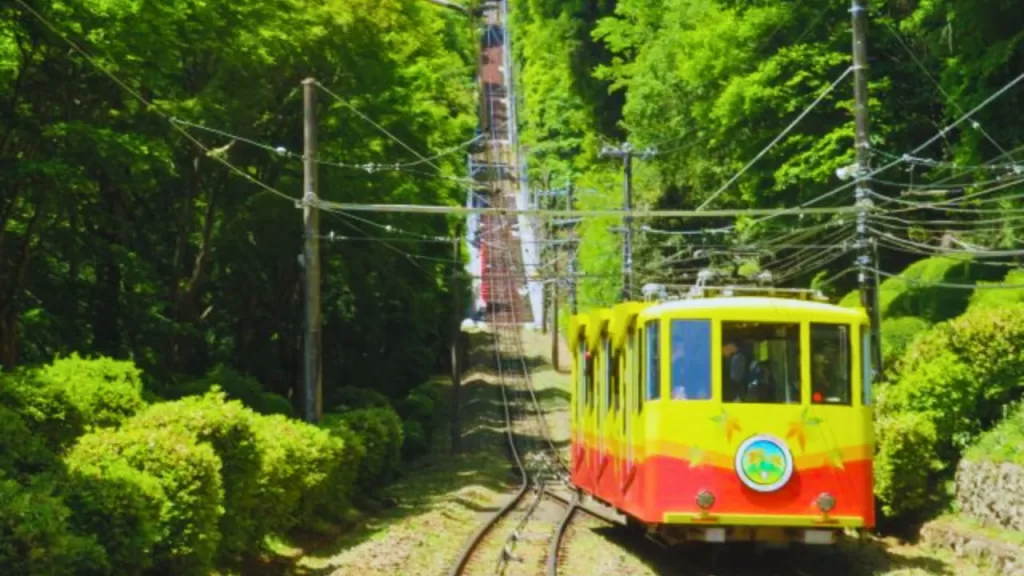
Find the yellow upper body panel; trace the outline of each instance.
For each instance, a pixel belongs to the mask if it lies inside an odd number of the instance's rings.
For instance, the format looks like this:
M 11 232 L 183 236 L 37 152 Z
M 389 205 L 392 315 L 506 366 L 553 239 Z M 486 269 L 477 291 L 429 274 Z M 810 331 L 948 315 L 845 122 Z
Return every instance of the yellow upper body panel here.
M 586 326 L 586 341 L 588 350 L 595 350 L 599 349 L 602 336 L 604 335 L 612 316 L 611 310 L 606 308 L 592 310 L 589 315 L 589 320 Z
M 826 322 L 866 323 L 868 318 L 864 310 L 840 307 L 832 304 L 791 299 L 763 297 L 718 297 L 713 298 L 671 301 L 648 306 L 640 313 L 639 322 L 664 317 L 693 318 L 705 318 L 723 320 L 750 321 L 777 321 L 782 320 L 793 322 L 804 320 L 812 320 Z
M 617 350 L 622 348 L 625 344 L 629 329 L 631 325 L 643 309 L 649 305 L 638 302 L 626 302 L 616 305 L 612 310 L 612 317 L 609 330 L 612 338 L 611 344 L 612 348 Z

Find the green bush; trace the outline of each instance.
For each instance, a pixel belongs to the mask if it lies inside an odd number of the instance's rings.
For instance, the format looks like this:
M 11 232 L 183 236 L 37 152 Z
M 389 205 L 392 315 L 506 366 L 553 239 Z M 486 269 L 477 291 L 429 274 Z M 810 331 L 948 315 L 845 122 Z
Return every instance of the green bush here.
M 202 396 L 217 387 L 225 393 L 228 399 L 237 400 L 247 407 L 260 414 L 280 414 L 291 415 L 293 411 L 290 401 L 280 395 L 264 391 L 259 381 L 230 367 L 218 365 L 207 373 L 203 378 L 174 386 L 165 393 L 168 398 L 178 399 L 190 396 Z
M 1004 307 L 1016 304 L 1024 303 L 1024 289 L 1010 289 L 1002 288 L 998 289 L 986 288 L 984 286 L 996 283 L 984 282 L 979 282 L 978 286 L 971 295 L 968 308 Z M 1024 270 L 1010 270 L 1000 283 L 1013 286 L 1024 286 Z
M 911 415 L 929 422 L 934 435 L 927 453 L 936 455 L 944 464 L 941 470 L 924 469 L 912 459 L 894 460 L 889 464 L 891 475 L 912 477 L 924 473 L 931 486 L 936 486 L 954 470 L 959 457 L 981 432 L 992 427 L 1001 418 L 1003 406 L 1020 398 L 1024 392 L 1024 304 L 1003 308 L 982 308 L 974 309 L 951 321 L 940 323 L 914 340 L 892 372 L 891 383 L 881 386 L 877 399 L 877 413 L 880 419 Z M 905 442 L 897 436 L 892 434 L 878 438 L 879 454 L 891 451 L 885 442 Z M 885 503 L 884 482 L 877 485 L 880 499 Z M 909 511 L 913 505 L 904 503 L 900 507 Z
M 221 462 L 211 446 L 197 443 L 191 434 L 179 426 L 146 428 L 129 427 L 118 430 L 102 429 L 84 435 L 68 455 L 68 461 L 94 463 L 102 468 L 120 461 L 155 478 L 166 497 L 160 513 L 160 540 L 153 545 L 153 571 L 167 574 L 196 575 L 209 573 L 220 541 L 219 522 L 223 512 L 223 492 L 220 476 Z
M 220 553 L 222 557 L 234 557 L 261 544 L 266 533 L 258 531 L 259 524 L 256 519 L 258 478 L 261 462 L 254 421 L 255 414 L 237 401 L 226 401 L 226 395 L 216 387 L 204 396 L 192 396 L 177 401 L 155 404 L 127 422 L 125 426 L 129 428 L 173 428 L 186 431 L 198 441 L 210 444 L 222 462 L 221 475 L 224 492 L 224 513 L 220 521 Z
M 118 455 L 105 454 L 96 459 L 84 450 L 70 453 L 66 460 L 68 467 L 64 489 L 65 499 L 72 511 L 70 522 L 77 532 L 94 536 L 104 549 L 110 566 L 116 568 L 110 573 L 125 574 L 138 574 L 151 567 L 154 547 L 164 534 L 164 529 L 161 525 L 161 511 L 170 504 L 156 477 L 132 467 Z
M 879 310 L 882 318 L 894 318 L 906 316 L 917 317 L 932 323 L 951 319 L 963 313 L 967 308 L 970 291 L 942 286 L 936 284 L 972 284 L 980 281 L 998 279 L 998 269 L 990 266 L 976 265 L 969 258 L 938 256 L 917 261 L 895 277 L 889 278 L 879 286 Z M 858 291 L 853 291 L 843 298 L 839 305 L 850 307 L 860 306 Z
M 45 445 L 41 438 L 32 433 L 22 418 L 10 408 L 0 405 L 0 472 L 6 472 L 7 477 L 27 483 L 37 474 L 53 471 L 59 467 L 60 461 L 56 454 Z
M 336 408 L 332 411 L 340 413 L 349 410 L 353 410 L 369 408 L 389 408 L 391 405 L 387 397 L 379 392 L 367 388 L 347 387 L 343 387 L 337 393 L 337 401 L 335 402 Z
M 935 500 L 935 490 L 931 475 L 941 467 L 934 450 L 936 441 L 935 427 L 928 417 L 920 414 L 906 413 L 876 419 L 875 429 L 876 443 L 879 448 L 874 460 L 874 490 L 886 516 L 896 516 L 925 508 Z
M 7 477 L 0 469 L 0 554 L 0 572 L 6 575 L 31 576 L 67 576 L 83 574 L 96 574 L 105 572 L 108 566 L 102 550 L 92 539 L 75 535 L 69 530 L 68 523 L 71 512 L 61 499 L 55 496 L 48 484 L 43 482 L 25 486 Z
M 982 434 L 974 445 L 969 448 L 965 454 L 966 459 L 976 462 L 986 461 L 1000 463 L 1006 462 L 1024 466 L 1024 404 L 1020 404 L 1013 409 L 1007 410 L 1008 416 L 996 426 Z
M 261 395 L 261 409 L 256 411 L 262 414 L 280 414 L 288 416 L 292 416 L 294 411 L 293 406 L 290 400 L 278 394 L 266 392 Z
M 317 427 L 279 415 L 256 416 L 256 438 L 261 451 L 261 469 L 258 479 L 257 518 L 264 533 L 281 533 L 320 513 L 329 516 L 338 516 L 347 508 L 352 485 L 345 486 L 340 479 L 344 476 L 338 469 L 353 456 L 346 455 L 346 447 L 343 439 Z
M 430 448 L 430 440 L 426 431 L 421 423 L 415 420 L 402 420 L 404 440 L 402 446 L 402 454 L 404 458 L 410 459 L 428 452 Z
M 374 492 L 382 485 L 394 477 L 400 465 L 403 440 L 403 424 L 396 412 L 390 408 L 370 408 L 349 411 L 339 415 L 325 415 L 325 423 L 329 427 L 336 426 L 338 422 L 343 423 L 362 439 L 367 453 L 360 463 L 356 482 L 365 491 Z
M 82 358 L 75 353 L 68 357 L 55 359 L 52 364 L 41 367 L 38 371 L 38 379 L 45 384 L 63 388 L 71 401 L 83 415 L 86 425 L 105 427 L 116 426 L 143 408 L 145 404 L 142 398 L 142 372 L 130 361 L 122 361 L 104 357 L 94 358 Z
M 928 322 L 920 318 L 909 316 L 897 318 L 890 318 L 883 321 L 881 328 L 882 343 L 883 365 L 888 367 L 893 365 L 899 361 L 906 349 L 916 337 L 925 332 L 930 326 Z
M 64 388 L 41 381 L 34 370 L 21 369 L 17 371 L 0 375 L 0 406 L 6 406 L 12 409 L 22 417 L 30 430 L 41 438 L 52 451 L 62 454 L 85 430 L 85 419 Z

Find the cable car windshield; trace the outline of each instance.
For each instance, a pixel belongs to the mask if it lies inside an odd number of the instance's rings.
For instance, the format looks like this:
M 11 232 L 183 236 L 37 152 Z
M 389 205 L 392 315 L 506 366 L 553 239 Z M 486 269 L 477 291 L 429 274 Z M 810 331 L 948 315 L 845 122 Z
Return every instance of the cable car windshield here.
M 800 355 L 800 327 L 799 323 L 735 322 L 722 322 L 722 380 L 723 402 L 736 402 L 782 404 L 799 404 L 801 400 Z

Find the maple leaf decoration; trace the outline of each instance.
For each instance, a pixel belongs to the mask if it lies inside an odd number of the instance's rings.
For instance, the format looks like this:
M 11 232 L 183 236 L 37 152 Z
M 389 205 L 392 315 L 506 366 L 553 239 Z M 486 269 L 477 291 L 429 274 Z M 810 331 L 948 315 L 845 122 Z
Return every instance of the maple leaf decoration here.
M 831 448 L 829 455 L 830 465 L 834 468 L 841 470 L 845 470 L 844 460 L 843 462 L 841 451 L 837 448 Z
M 726 435 L 727 441 L 731 443 L 733 432 L 741 432 L 742 430 L 737 417 L 730 416 L 723 408 L 721 414 L 712 417 L 711 419 L 722 428 Z
M 702 448 L 694 447 L 690 449 L 689 456 L 689 468 L 692 469 L 702 467 L 704 463 L 705 457 L 705 452 Z
M 806 450 L 807 428 L 814 427 L 821 423 L 823 419 L 816 417 L 809 417 L 808 412 L 809 408 L 805 407 L 802 413 L 799 421 L 790 422 L 786 435 L 786 439 L 795 438 L 799 444 L 802 453 Z

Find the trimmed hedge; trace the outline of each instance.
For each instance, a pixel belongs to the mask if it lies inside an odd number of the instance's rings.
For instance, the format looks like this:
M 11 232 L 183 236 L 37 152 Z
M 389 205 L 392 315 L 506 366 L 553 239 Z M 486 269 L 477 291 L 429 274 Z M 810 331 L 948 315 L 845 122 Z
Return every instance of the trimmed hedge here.
M 119 430 L 102 429 L 83 436 L 67 457 L 71 462 L 92 462 L 101 469 L 114 469 L 121 462 L 154 478 L 166 497 L 161 508 L 159 523 L 159 539 L 152 546 L 153 569 L 159 573 L 187 575 L 204 575 L 210 572 L 220 539 L 219 522 L 223 513 L 223 490 L 220 477 L 221 463 L 213 449 L 208 444 L 199 444 L 188 432 L 176 427 L 162 427 L 152 428 L 130 427 Z M 121 513 L 130 517 L 135 511 Z M 109 513 L 119 514 L 116 508 Z M 116 507 L 118 502 L 108 501 Z
M 130 465 L 127 461 L 108 456 L 96 460 L 93 454 L 81 450 L 72 452 L 67 459 L 68 470 L 63 489 L 65 500 L 72 510 L 70 521 L 76 532 L 95 536 L 98 543 L 104 548 L 109 565 L 115 569 L 104 573 L 127 574 L 138 574 L 153 566 L 153 549 L 165 535 L 166 527 L 161 525 L 161 512 L 171 504 L 157 478 Z
M 881 326 L 883 365 L 888 367 L 896 364 L 903 355 L 910 344 L 920 335 L 924 333 L 929 329 L 930 325 L 926 320 L 911 316 L 896 318 L 890 318 L 883 321 Z
M 7 476 L 0 469 L 0 554 L 0 568 L 3 574 L 23 576 L 67 576 L 105 572 L 109 566 L 100 547 L 92 539 L 73 534 L 67 527 L 71 512 L 61 499 L 53 494 L 48 482 L 40 482 L 25 486 Z
M 19 414 L 0 404 L 0 455 L 0 472 L 5 472 L 8 478 L 27 483 L 36 475 L 53 471 L 59 467 L 60 460 L 43 442 L 40 438 L 34 435 Z
M 171 399 L 179 399 L 190 396 L 201 396 L 217 388 L 223 391 L 229 399 L 238 400 L 247 407 L 261 414 L 278 414 L 293 415 L 293 408 L 291 402 L 280 395 L 264 391 L 262 385 L 255 378 L 223 365 L 218 365 L 210 371 L 201 379 L 180 384 L 166 391 L 165 395 Z
M 374 492 L 382 485 L 395 477 L 400 465 L 403 440 L 403 424 L 397 413 L 392 408 L 370 408 L 349 411 L 342 414 L 325 414 L 324 425 L 329 429 L 335 429 L 342 423 L 362 439 L 366 450 L 365 456 L 359 464 L 356 482 L 360 488 L 369 492 Z
M 327 516 L 337 516 L 346 511 L 351 493 L 351 486 L 340 485 L 340 467 L 346 463 L 351 467 L 352 456 L 347 456 L 344 439 L 314 426 L 279 415 L 257 416 L 255 431 L 262 458 L 258 480 L 256 517 L 259 529 L 265 533 L 284 532 L 321 513 Z
M 216 388 L 203 396 L 188 397 L 181 400 L 153 405 L 126 423 L 126 428 L 133 429 L 168 428 L 185 431 L 199 442 L 210 444 L 222 463 L 221 474 L 224 492 L 224 513 L 220 521 L 221 542 L 219 551 L 222 557 L 233 557 L 260 546 L 266 533 L 257 529 L 258 475 L 262 464 L 253 419 L 255 415 L 238 401 L 226 401 L 225 393 Z
M 936 285 L 941 283 L 970 284 L 986 280 L 997 280 L 999 273 L 997 268 L 981 265 L 974 265 L 970 258 L 962 257 L 938 256 L 917 261 L 909 266 L 898 276 L 887 279 L 879 287 L 879 312 L 883 318 L 894 318 L 908 316 L 921 318 L 932 323 L 947 320 L 958 316 L 967 309 L 970 291 Z M 860 307 L 858 291 L 852 291 L 841 300 L 840 305 L 848 307 Z
M 348 387 L 343 387 L 338 391 L 336 405 L 332 412 L 341 413 L 350 410 L 373 408 L 390 408 L 391 404 L 387 397 L 379 392 L 368 388 Z
M 1024 303 L 1024 289 L 998 289 L 984 288 L 985 285 L 998 283 L 1013 286 L 1024 286 L 1024 270 L 1010 270 L 1000 282 L 978 282 L 979 288 L 975 289 L 970 298 L 969 308 L 1003 307 L 1017 304 Z
M 65 390 L 71 402 L 81 413 L 87 426 L 108 427 L 117 426 L 144 407 L 142 373 L 131 361 L 115 360 L 107 357 L 83 358 L 76 353 L 68 357 L 55 359 L 53 363 L 39 368 L 37 378 L 45 385 L 57 386 Z
M 0 375 L 0 406 L 6 406 L 18 413 L 33 434 L 41 438 L 48 448 L 60 454 L 73 444 L 77 438 L 85 432 L 85 419 L 64 388 L 38 380 L 36 371 L 22 369 L 15 372 Z
M 876 431 L 879 455 L 902 453 L 902 449 L 892 444 L 911 442 L 885 428 L 895 422 L 903 422 L 898 429 L 908 426 L 900 417 L 912 415 L 918 421 L 926 421 L 930 428 L 918 422 L 912 428 L 920 431 L 919 456 L 893 457 L 883 466 L 876 467 L 876 496 L 894 515 L 918 509 L 924 505 L 896 488 L 902 484 L 913 486 L 938 486 L 952 473 L 961 454 L 983 431 L 990 428 L 1001 418 L 1003 406 L 1019 399 L 1024 393 L 1024 304 L 1002 308 L 976 308 L 953 320 L 939 324 L 915 340 L 893 371 L 890 382 L 878 390 Z M 920 464 L 935 455 L 944 465 L 940 471 Z
M 943 468 L 935 452 L 937 438 L 934 424 L 927 416 L 913 413 L 904 413 L 882 417 L 875 421 L 875 430 L 877 451 L 873 465 L 874 473 L 874 491 L 886 516 L 897 516 L 926 508 L 935 499 L 935 489 L 931 482 L 931 475 Z

